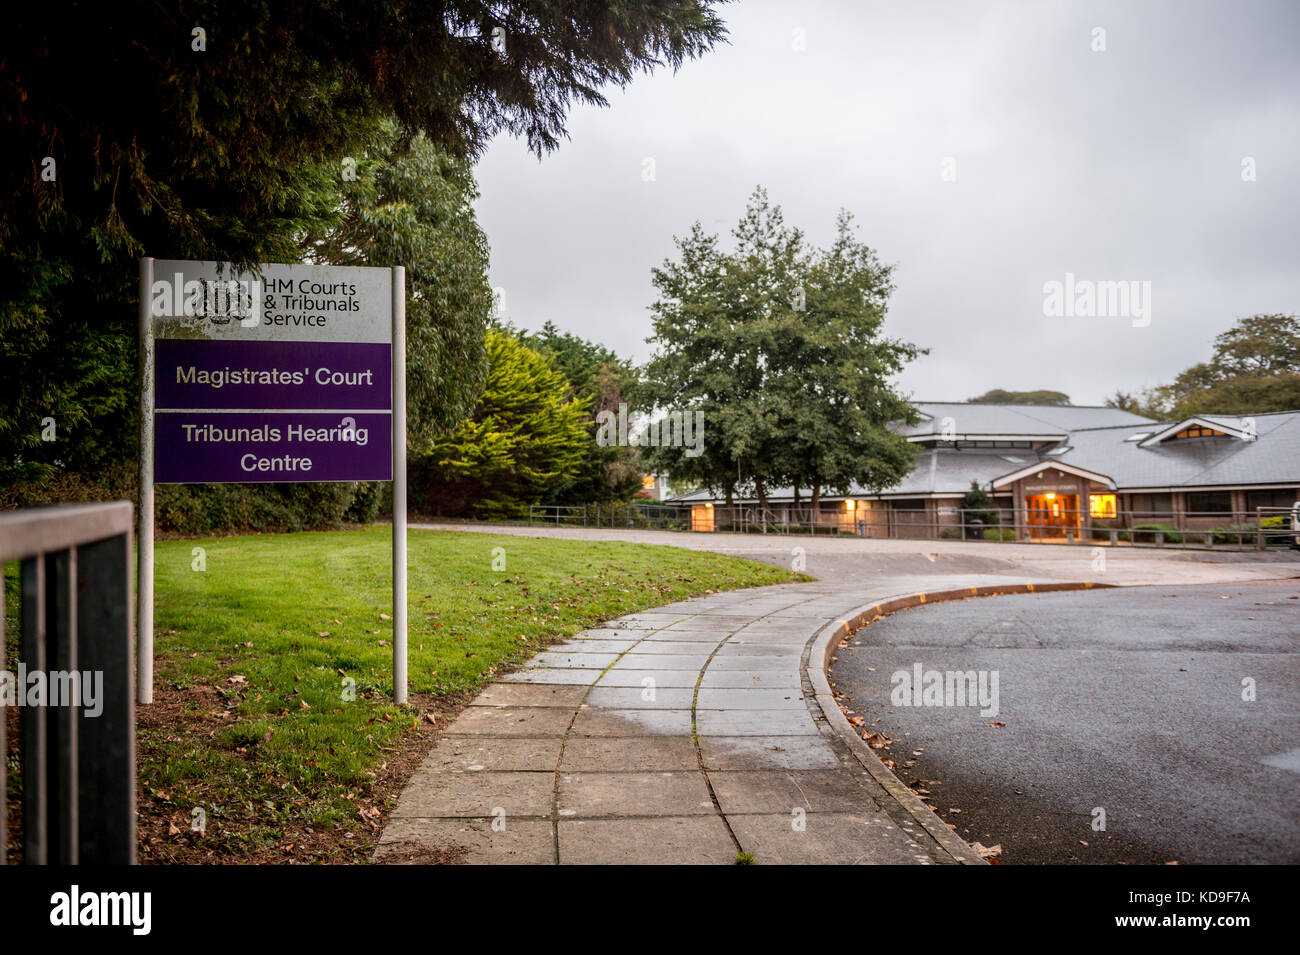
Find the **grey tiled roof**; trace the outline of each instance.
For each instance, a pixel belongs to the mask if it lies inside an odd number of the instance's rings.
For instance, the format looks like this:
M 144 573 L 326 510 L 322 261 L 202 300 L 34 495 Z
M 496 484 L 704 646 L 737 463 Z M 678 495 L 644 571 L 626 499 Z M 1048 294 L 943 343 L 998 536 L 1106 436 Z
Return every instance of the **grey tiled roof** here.
M 1111 412 L 1119 421 L 1070 429 L 1058 446 L 1065 452 L 1051 455 L 1025 449 L 928 449 L 919 454 L 915 468 L 901 483 L 882 492 L 889 497 L 964 493 L 974 480 L 987 489 L 991 481 L 1034 463 L 1059 462 L 1111 477 L 1117 489 L 1283 484 L 1300 487 L 1300 411 L 1253 415 L 1257 440 L 1247 441 L 1234 438 L 1201 438 L 1170 440 L 1143 448 L 1135 438 L 1156 433 L 1178 422 L 1158 422 L 1114 409 L 926 403 L 918 406 L 928 414 L 957 418 L 957 433 L 983 434 L 1050 433 L 1039 426 L 1058 427 L 1072 417 L 1078 420 L 1104 420 Z M 1238 429 L 1243 427 L 1243 417 L 1201 414 L 1202 419 Z M 770 501 L 788 501 L 793 497 L 791 488 L 774 488 L 769 491 Z M 707 492 L 697 491 L 674 500 L 690 503 L 713 499 Z M 873 493 L 854 486 L 849 496 L 869 497 Z M 1040 411 L 1051 417 L 1038 421 L 1033 419 Z M 800 499 L 807 501 L 810 492 L 803 488 Z
M 1082 428 L 1149 424 L 1152 420 L 1129 412 L 1107 407 L 972 404 L 964 403 L 922 402 L 915 405 L 927 418 L 916 426 L 901 426 L 898 431 L 909 436 L 935 434 L 942 432 L 944 418 L 953 418 L 952 427 L 957 435 L 1026 435 L 1063 434 Z
M 1004 452 L 934 449 L 920 452 L 914 470 L 898 485 L 884 490 L 883 495 L 892 497 L 925 496 L 930 494 L 963 493 L 969 490 L 971 482 L 975 481 L 986 487 L 995 478 L 1029 464 L 1042 460 L 1042 456 L 1024 449 L 1008 449 Z M 770 501 L 788 501 L 792 499 L 792 488 L 770 488 L 767 495 Z M 713 499 L 706 491 L 696 491 L 673 500 L 684 502 L 700 502 Z M 853 485 L 848 496 L 855 497 L 873 496 L 875 492 Z M 800 491 L 801 501 L 806 502 L 811 498 L 809 488 Z M 834 499 L 841 495 L 824 491 L 823 498 Z
M 1054 459 L 1111 476 L 1118 488 L 1159 487 L 1192 487 L 1218 485 L 1300 483 L 1300 411 L 1253 415 L 1258 438 L 1253 442 L 1228 437 L 1171 440 L 1145 447 L 1126 439 L 1136 434 L 1160 430 L 1151 426 L 1090 429 L 1072 432 L 1067 440 L 1070 450 Z M 1242 418 L 1223 416 L 1199 416 L 1240 428 Z

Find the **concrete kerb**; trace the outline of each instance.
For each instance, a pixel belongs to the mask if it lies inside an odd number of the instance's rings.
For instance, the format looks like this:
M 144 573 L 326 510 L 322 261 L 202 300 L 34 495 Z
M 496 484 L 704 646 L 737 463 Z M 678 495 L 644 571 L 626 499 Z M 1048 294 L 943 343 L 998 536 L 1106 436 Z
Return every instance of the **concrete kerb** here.
M 903 610 L 930 603 L 973 597 L 1095 589 L 1114 585 L 1083 581 L 978 586 L 943 591 L 919 592 L 867 603 L 853 610 L 844 618 L 828 624 L 811 638 L 806 671 L 812 685 L 817 705 L 827 722 L 843 740 L 858 761 L 899 805 L 909 814 L 959 863 L 973 865 L 988 864 L 972 847 L 946 826 L 926 804 L 889 769 L 855 731 L 835 700 L 827 674 L 831 659 L 840 641 L 875 619 Z

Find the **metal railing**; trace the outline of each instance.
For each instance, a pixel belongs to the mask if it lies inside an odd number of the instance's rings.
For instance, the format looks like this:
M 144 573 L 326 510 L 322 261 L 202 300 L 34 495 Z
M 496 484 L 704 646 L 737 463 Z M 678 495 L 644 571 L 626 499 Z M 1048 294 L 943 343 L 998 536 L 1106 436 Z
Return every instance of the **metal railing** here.
M 582 526 L 587 526 L 587 507 L 582 505 L 574 506 L 530 505 L 529 510 L 529 526 L 539 523 L 559 525 Z
M 809 506 L 791 507 L 778 504 L 765 509 L 752 504 L 681 507 L 683 514 L 671 527 L 700 531 L 803 535 L 859 536 L 864 538 L 934 540 L 947 539 L 1151 547 L 1217 548 L 1246 550 L 1289 545 L 1292 541 L 1291 508 L 1264 507 L 1238 512 L 1112 511 L 1109 516 L 1097 516 L 1087 511 L 1057 509 L 1016 511 L 1006 507 L 965 509 L 955 506 L 925 508 L 872 507 L 861 504 L 852 512 L 838 505 L 814 512 Z
M 1262 507 L 1236 512 L 1115 511 L 1102 518 L 1084 510 L 1014 510 L 1008 507 L 965 509 L 955 506 L 928 508 L 869 507 L 860 502 L 853 512 L 838 506 L 813 511 L 809 505 L 791 506 L 775 504 L 764 509 L 754 504 L 679 505 L 637 502 L 629 504 L 537 505 L 530 508 L 529 524 L 568 526 L 801 535 L 855 536 L 864 538 L 934 540 L 951 539 L 1091 545 L 1259 550 L 1293 544 L 1298 529 L 1292 529 L 1292 508 Z
M 899 539 L 949 539 L 1121 546 L 1202 548 L 1247 550 L 1289 544 L 1289 508 L 1261 508 L 1238 512 L 1113 511 L 1107 516 L 1097 516 L 1087 511 L 1030 509 L 1017 511 L 1008 508 L 954 509 L 911 509 L 889 508 L 862 512 L 871 516 L 859 530 L 860 536 Z M 1276 511 L 1275 527 L 1271 527 L 1260 518 Z
M 28 702 L 26 688 L 5 672 L 21 703 L 21 759 L 22 861 L 26 864 L 133 864 L 136 858 L 134 673 L 132 663 L 132 504 L 126 501 L 33 508 L 0 513 L 0 563 L 19 560 L 21 597 L 20 673 L 42 675 L 43 695 Z M 0 588 L 0 670 L 5 670 L 3 592 Z M 0 865 L 6 861 L 6 813 L 0 815 Z M 7 753 L 4 736 L 6 711 L 0 705 L 0 752 Z M 87 710 L 87 680 L 99 699 Z M 5 763 L 0 760 L 0 793 L 6 792 Z M 56 698 L 54 686 L 62 686 L 62 695 Z
M 691 512 L 689 507 L 645 502 L 632 502 L 565 506 L 547 505 L 532 505 L 529 510 L 529 525 L 581 526 L 588 527 L 682 530 L 690 529 Z

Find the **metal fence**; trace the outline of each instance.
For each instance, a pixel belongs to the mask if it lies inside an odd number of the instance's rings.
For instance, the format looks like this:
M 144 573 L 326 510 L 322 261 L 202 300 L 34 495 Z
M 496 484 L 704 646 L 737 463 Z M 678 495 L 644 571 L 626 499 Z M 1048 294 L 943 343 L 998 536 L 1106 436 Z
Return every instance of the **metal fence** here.
M 21 597 L 20 674 L 43 674 L 41 703 L 19 708 L 22 727 L 21 758 L 22 860 L 25 864 L 134 864 L 136 855 L 135 794 L 135 730 L 132 654 L 131 562 L 133 557 L 131 503 L 125 502 L 55 506 L 0 513 L 0 563 L 19 560 Z M 0 671 L 5 670 L 3 591 L 0 587 Z M 6 812 L 0 815 L 0 865 L 6 861 Z M 97 715 L 85 707 L 87 679 L 95 689 Z M 7 793 L 4 761 L 0 761 L 0 793 Z M 11 687 L 26 697 L 26 690 L 6 671 Z M 0 752 L 5 752 L 4 726 L 7 720 L 0 717 Z M 54 699 L 56 680 L 65 695 L 60 699 Z
M 1028 511 L 1005 508 L 867 508 L 823 510 L 813 515 L 807 508 L 708 507 L 702 520 L 697 512 L 693 530 L 802 535 L 843 535 L 877 539 L 966 540 L 1130 546 L 1254 549 L 1291 546 L 1295 541 L 1291 508 L 1261 507 L 1245 513 L 1116 511 L 1105 517 L 1074 510 Z
M 531 509 L 529 523 L 592 527 L 626 527 L 765 534 L 848 536 L 878 539 L 969 540 L 1149 547 L 1171 547 L 1252 550 L 1291 546 L 1295 541 L 1291 508 L 1262 507 L 1243 512 L 1115 511 L 1103 516 L 1078 510 L 1017 510 L 1006 507 L 971 509 L 945 505 L 923 508 L 870 507 L 860 502 L 850 511 L 837 501 L 834 508 L 740 505 L 668 505 L 639 503 L 630 505 L 536 506 Z
M 689 530 L 691 521 L 691 510 L 687 506 L 634 502 L 567 506 L 545 505 L 532 505 L 529 511 L 529 525 L 540 525 L 651 529 L 672 530 Z

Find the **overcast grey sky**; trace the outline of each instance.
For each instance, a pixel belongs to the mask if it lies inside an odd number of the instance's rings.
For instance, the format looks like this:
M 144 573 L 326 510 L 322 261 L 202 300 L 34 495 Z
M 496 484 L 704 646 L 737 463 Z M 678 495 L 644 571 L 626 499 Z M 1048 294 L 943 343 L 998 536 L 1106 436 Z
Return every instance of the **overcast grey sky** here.
M 963 400 L 992 387 L 1065 390 L 1077 404 L 1100 404 L 1112 391 L 1156 384 L 1208 355 L 1213 337 L 1245 314 L 1300 311 L 1300 1 L 1215 2 L 782 2 L 744 0 L 721 8 L 731 42 L 674 73 L 664 70 L 608 92 L 609 109 L 578 108 L 569 119 L 572 140 L 539 162 L 520 141 L 500 136 L 480 162 L 478 216 L 492 244 L 491 283 L 504 291 L 505 317 L 530 330 L 547 321 L 643 362 L 650 354 L 651 269 L 675 252 L 672 241 L 697 221 L 726 238 L 757 184 L 816 245 L 829 244 L 837 208 L 855 213 L 861 238 L 898 269 L 886 332 L 932 349 L 899 378 L 903 390 L 917 400 Z M 1043 285 L 1068 273 L 1078 280 L 1151 282 L 1150 323 L 1127 317 L 1047 317 Z M 1254 159 L 1255 181 L 1242 180 L 1245 158 Z M 655 181 L 642 180 L 646 158 L 654 159 Z

